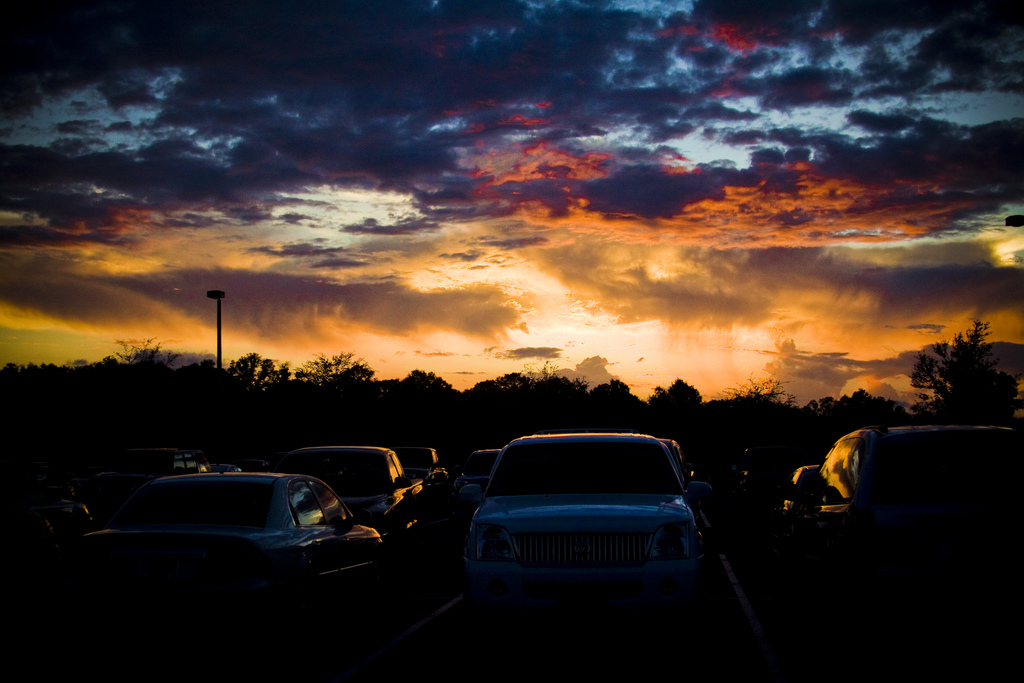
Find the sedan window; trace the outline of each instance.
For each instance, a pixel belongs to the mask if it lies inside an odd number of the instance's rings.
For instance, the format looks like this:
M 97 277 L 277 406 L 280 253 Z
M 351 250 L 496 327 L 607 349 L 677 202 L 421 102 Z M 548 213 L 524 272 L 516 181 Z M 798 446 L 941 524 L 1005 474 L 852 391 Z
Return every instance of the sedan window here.
M 289 488 L 289 499 L 295 523 L 300 526 L 312 526 L 325 524 L 326 517 L 311 489 L 305 482 L 293 482 Z
M 315 493 L 319 501 L 328 521 L 332 521 L 336 518 L 347 519 L 349 516 L 348 511 L 340 499 L 325 485 L 318 481 L 308 481 L 309 485 Z

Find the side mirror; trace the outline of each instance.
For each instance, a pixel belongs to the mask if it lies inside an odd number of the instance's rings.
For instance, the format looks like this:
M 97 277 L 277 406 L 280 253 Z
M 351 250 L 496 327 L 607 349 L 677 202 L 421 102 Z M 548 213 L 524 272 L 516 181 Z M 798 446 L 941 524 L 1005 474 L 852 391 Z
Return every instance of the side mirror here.
M 374 526 L 373 514 L 364 508 L 350 509 L 353 523 L 361 526 L 372 527 Z
M 713 494 L 712 487 L 708 483 L 700 481 L 691 481 L 685 493 L 686 500 L 692 506 L 704 500 L 710 499 Z
M 459 500 L 462 502 L 469 503 L 477 505 L 481 502 L 483 495 L 482 487 L 478 484 L 468 484 L 459 491 Z

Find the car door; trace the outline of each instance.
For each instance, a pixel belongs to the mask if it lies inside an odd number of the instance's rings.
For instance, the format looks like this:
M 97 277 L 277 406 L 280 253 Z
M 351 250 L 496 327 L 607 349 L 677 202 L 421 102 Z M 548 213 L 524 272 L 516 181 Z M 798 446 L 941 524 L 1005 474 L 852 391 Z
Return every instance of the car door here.
M 346 582 L 366 578 L 376 578 L 379 535 L 371 529 L 356 524 L 352 514 L 332 490 L 322 482 L 309 479 L 308 483 L 325 515 L 326 534 L 319 542 L 323 567 L 321 574 L 335 574 L 338 579 Z
M 806 554 L 822 559 L 834 560 L 840 557 L 843 551 L 843 523 L 853 498 L 858 482 L 865 449 L 865 440 L 859 436 L 850 436 L 839 441 L 828 454 L 818 473 L 821 493 L 821 507 L 808 513 L 811 534 L 805 546 Z

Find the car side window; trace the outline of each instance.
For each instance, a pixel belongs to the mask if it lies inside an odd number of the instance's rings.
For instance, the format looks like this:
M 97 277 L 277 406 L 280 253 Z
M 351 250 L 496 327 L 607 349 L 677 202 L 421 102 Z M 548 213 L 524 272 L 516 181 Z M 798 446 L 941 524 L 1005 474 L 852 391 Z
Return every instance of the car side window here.
M 388 454 L 389 473 L 392 481 L 396 480 L 400 476 L 399 472 L 401 471 L 397 462 L 397 457 L 393 452 Z
M 309 481 L 309 485 L 317 496 L 328 522 L 336 518 L 347 519 L 348 515 L 347 510 L 342 502 L 327 486 L 317 481 Z
M 326 517 L 310 487 L 304 482 L 298 481 L 292 483 L 289 488 L 289 501 L 295 523 L 300 526 L 325 525 Z
M 827 456 L 820 470 L 821 477 L 824 481 L 823 503 L 827 505 L 838 504 L 851 501 L 856 487 L 864 445 L 863 439 L 857 438 L 843 440 L 837 444 Z

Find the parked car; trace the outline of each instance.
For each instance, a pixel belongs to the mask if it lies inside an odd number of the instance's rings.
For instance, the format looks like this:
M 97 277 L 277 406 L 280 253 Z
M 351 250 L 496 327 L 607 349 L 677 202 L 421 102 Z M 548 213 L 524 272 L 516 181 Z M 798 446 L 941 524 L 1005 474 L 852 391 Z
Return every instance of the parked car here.
M 267 472 L 271 471 L 270 463 L 268 460 L 255 458 L 245 458 L 234 460 L 232 464 L 238 467 L 242 472 Z
M 202 450 L 169 448 L 134 448 L 116 454 L 112 461 L 102 466 L 101 471 L 88 478 L 74 481 L 76 495 L 81 497 L 100 526 L 106 523 L 120 507 L 136 490 L 149 481 L 158 477 L 209 472 L 209 464 Z
M 352 513 L 327 485 L 315 478 L 302 475 L 227 473 L 220 476 L 200 475 L 155 479 L 140 487 L 103 529 L 82 537 L 82 564 L 87 584 L 109 589 L 151 591 L 162 590 L 186 590 L 191 593 L 251 591 L 281 587 L 307 592 L 317 587 L 376 580 L 377 556 L 381 540 L 377 531 L 355 523 Z
M 780 556 L 790 555 L 795 536 L 802 534 L 812 519 L 816 508 L 820 505 L 821 479 L 817 476 L 821 465 L 808 465 L 796 469 L 792 474 L 789 481 L 779 486 L 779 500 L 772 512 L 769 524 L 772 548 Z
M 768 447 L 752 447 L 745 450 L 740 468 L 737 474 L 737 495 L 744 506 L 755 512 L 762 512 L 776 499 L 779 485 L 788 480 L 795 468 L 815 463 L 804 448 L 785 446 L 770 446 Z
M 426 480 L 432 477 L 442 476 L 446 478 L 446 472 L 440 461 L 435 449 L 426 447 L 395 447 L 391 449 L 396 453 L 406 474 L 410 479 L 417 478 Z
M 450 474 L 441 462 L 435 449 L 426 447 L 393 447 L 406 475 L 410 480 L 422 480 L 423 488 L 420 498 L 424 518 L 429 521 L 435 521 L 446 517 L 449 499 L 450 481 Z
M 459 498 L 459 493 L 468 484 L 478 484 L 482 489 L 486 487 L 491 471 L 501 449 L 485 449 L 475 451 L 470 454 L 451 488 L 451 503 L 452 515 L 458 519 L 467 521 L 476 509 L 476 504 L 463 502 Z
M 673 458 L 673 462 L 680 475 L 683 480 L 684 486 L 688 485 L 693 476 L 692 464 L 687 461 L 687 459 L 680 446 L 675 440 L 662 438 L 661 441 L 668 449 Z
M 276 472 L 299 473 L 320 478 L 328 484 L 354 512 L 364 511 L 369 515 L 365 522 L 374 528 L 389 542 L 398 542 L 418 525 L 420 518 L 420 502 L 418 498 L 423 489 L 422 481 L 408 478 L 394 450 L 377 447 L 333 446 L 302 448 L 287 453 L 277 465 Z
M 690 604 L 695 596 L 704 551 L 690 503 L 711 494 L 705 482 L 694 482 L 685 490 L 670 453 L 661 441 L 646 435 L 616 433 L 531 435 L 511 442 L 500 452 L 484 494 L 476 483 L 463 487 L 460 498 L 467 502 L 481 502 L 473 517 L 465 548 L 467 595 L 477 607 L 495 610 L 522 610 L 581 603 L 612 607 L 677 608 Z
M 27 509 L 43 517 L 52 529 L 54 538 L 63 549 L 80 536 L 97 528 L 88 507 L 80 501 L 70 500 L 66 494 L 67 487 L 53 478 L 51 468 L 43 463 L 27 463 L 7 460 L 0 462 L 0 499 Z
M 1012 476 L 1024 452 L 1021 435 L 1009 428 L 973 426 L 919 426 L 890 428 L 870 427 L 847 434 L 835 443 L 813 481 L 814 499 L 805 505 L 803 521 L 794 528 L 792 551 L 800 556 L 828 563 L 831 567 L 861 576 L 953 577 L 962 589 L 966 576 L 981 577 L 993 573 L 993 564 L 1008 556 L 1006 549 L 1015 518 L 1017 490 Z

